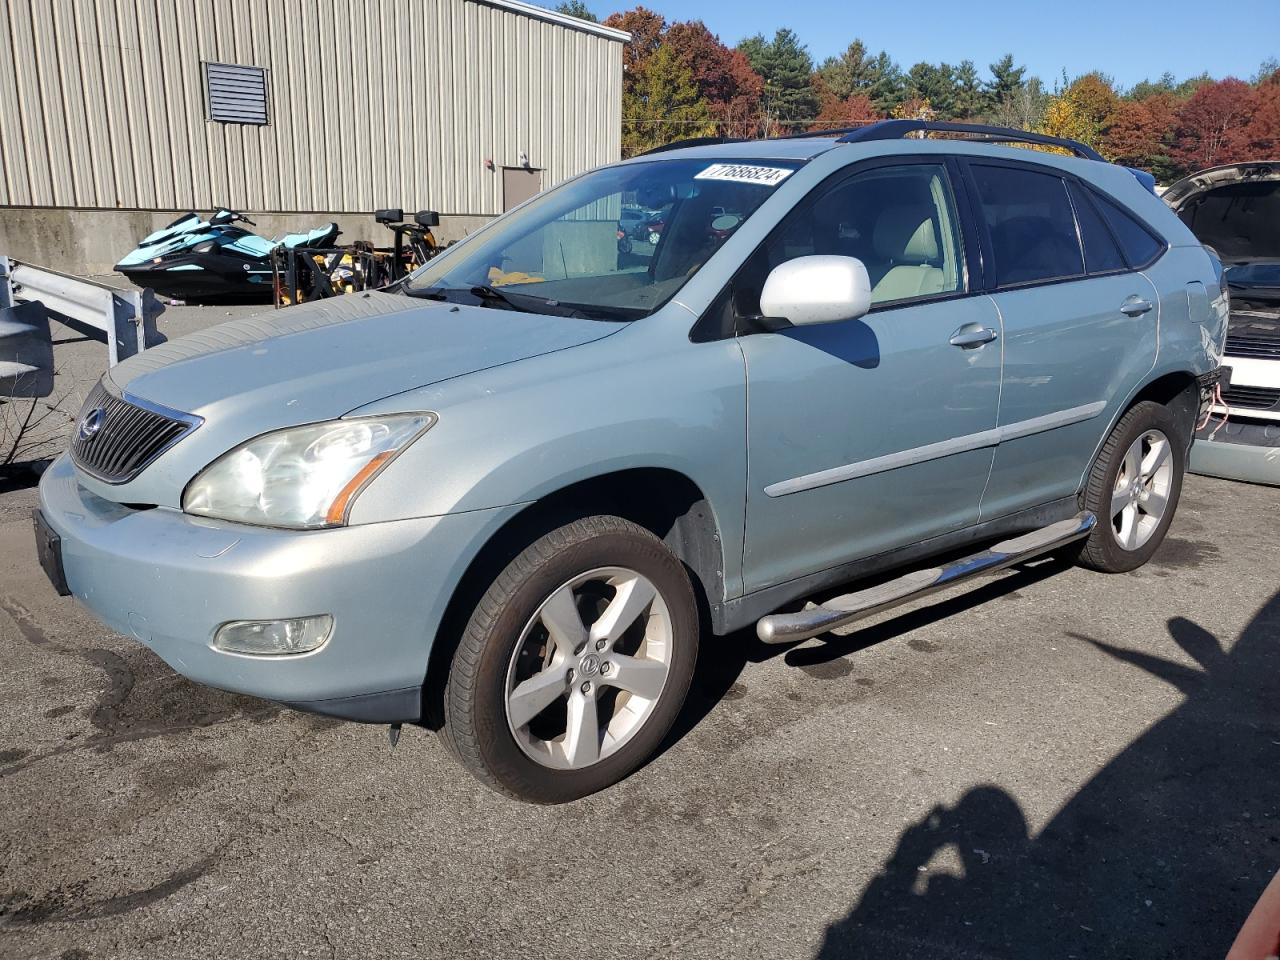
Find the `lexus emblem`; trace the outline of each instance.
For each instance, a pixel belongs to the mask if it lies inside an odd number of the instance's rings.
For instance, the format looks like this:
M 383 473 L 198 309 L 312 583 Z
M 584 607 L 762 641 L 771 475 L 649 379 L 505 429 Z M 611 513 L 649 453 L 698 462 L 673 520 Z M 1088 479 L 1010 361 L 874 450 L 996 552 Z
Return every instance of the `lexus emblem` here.
M 101 430 L 106 418 L 106 412 L 104 408 L 98 407 L 91 410 L 82 417 L 79 423 L 77 432 L 80 439 L 84 441 L 89 441 Z

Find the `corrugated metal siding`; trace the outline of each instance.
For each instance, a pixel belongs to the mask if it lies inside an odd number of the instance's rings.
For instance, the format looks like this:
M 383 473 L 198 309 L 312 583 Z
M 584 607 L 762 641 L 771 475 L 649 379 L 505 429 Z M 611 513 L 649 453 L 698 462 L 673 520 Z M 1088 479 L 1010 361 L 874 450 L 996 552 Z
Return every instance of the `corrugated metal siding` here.
M 221 203 L 241 210 L 363 212 L 382 207 L 433 208 L 448 214 L 492 214 L 502 211 L 502 166 L 514 165 L 523 150 L 547 186 L 620 156 L 621 42 L 472 0 L 6 0 L 0 23 L 0 76 L 0 205 L 154 209 L 208 209 Z M 202 63 L 207 61 L 267 68 L 269 123 L 265 127 L 207 121 Z

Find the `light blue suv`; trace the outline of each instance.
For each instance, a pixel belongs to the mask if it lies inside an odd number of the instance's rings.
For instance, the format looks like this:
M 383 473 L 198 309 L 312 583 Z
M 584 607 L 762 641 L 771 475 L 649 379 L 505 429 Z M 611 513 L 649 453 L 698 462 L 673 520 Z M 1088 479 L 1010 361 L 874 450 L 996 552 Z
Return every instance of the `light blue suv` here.
M 992 145 L 1041 137 L 1006 130 L 889 121 L 841 134 L 678 147 L 593 171 L 538 196 L 451 248 L 394 290 L 336 298 L 220 326 L 148 351 L 110 370 L 86 403 L 71 450 L 44 474 L 36 526 L 42 561 L 56 585 L 194 680 L 342 718 L 437 727 L 466 767 L 494 789 L 542 803 L 574 799 L 625 777 L 655 751 L 683 707 L 702 635 L 753 628 L 764 642 L 800 642 L 974 574 L 1045 553 L 1070 551 L 1095 570 L 1128 571 L 1151 557 L 1175 513 L 1189 441 L 1216 377 L 1228 314 L 1220 264 L 1135 175 L 1066 140 L 1057 154 Z M 629 206 L 654 210 L 658 242 L 619 249 L 618 218 Z M 878 585 L 801 608 L 801 599 L 871 574 Z

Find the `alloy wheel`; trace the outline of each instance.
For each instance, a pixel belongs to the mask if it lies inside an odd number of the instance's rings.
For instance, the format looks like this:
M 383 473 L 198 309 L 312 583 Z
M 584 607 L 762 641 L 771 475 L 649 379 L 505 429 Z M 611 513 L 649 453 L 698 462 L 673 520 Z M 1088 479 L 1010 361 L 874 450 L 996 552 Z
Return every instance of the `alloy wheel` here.
M 1111 498 L 1111 527 L 1116 540 L 1122 549 L 1131 551 L 1139 549 L 1146 544 L 1158 529 L 1168 507 L 1174 468 L 1171 440 L 1159 429 L 1149 429 L 1139 436 L 1128 449 L 1118 470 Z
M 557 769 L 579 770 L 609 757 L 634 736 L 649 719 L 665 687 L 672 660 L 674 638 L 667 604 L 649 578 L 622 566 L 590 570 L 563 584 L 542 601 L 517 642 L 507 671 L 505 705 L 508 727 L 521 750 L 538 764 Z

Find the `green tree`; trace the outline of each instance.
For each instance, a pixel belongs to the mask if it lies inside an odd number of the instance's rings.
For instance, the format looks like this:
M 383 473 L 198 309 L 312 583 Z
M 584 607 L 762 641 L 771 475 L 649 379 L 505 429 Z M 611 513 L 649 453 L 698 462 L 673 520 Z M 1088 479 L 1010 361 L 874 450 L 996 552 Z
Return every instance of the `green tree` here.
M 973 61 L 965 59 L 953 71 L 955 87 L 954 115 L 957 119 L 966 120 L 975 119 L 986 113 L 990 106 L 989 98 Z
M 677 139 L 711 135 L 716 130 L 707 103 L 701 97 L 690 71 L 668 46 L 660 46 L 639 68 L 630 90 L 624 91 L 622 148 L 624 156 L 632 156 Z
M 1154 81 L 1146 79 L 1137 83 L 1124 94 L 1125 99 L 1136 101 L 1145 100 L 1153 96 L 1165 94 L 1171 95 L 1175 93 L 1178 84 L 1173 73 L 1165 72 L 1160 78 Z
M 599 22 L 598 17 L 580 0 L 565 0 L 554 9 L 560 13 L 593 23 Z
M 988 65 L 993 78 L 986 84 L 986 91 L 989 103 L 994 110 L 1009 101 L 1025 87 L 1025 67 L 1015 65 L 1015 60 L 1012 54 L 1006 54 L 998 61 Z
M 764 108 L 768 119 L 780 123 L 786 130 L 805 125 L 815 117 L 818 110 L 818 99 L 811 85 L 812 59 L 793 31 L 785 28 L 777 30 L 773 39 L 767 41 L 759 35 L 744 40 L 738 47 L 764 82 Z
M 937 119 L 951 119 L 956 115 L 957 95 L 957 84 L 954 68 L 945 63 L 938 65 L 921 62 L 911 67 L 905 75 L 905 87 L 908 100 L 927 102 Z
M 878 112 L 886 114 L 902 99 L 902 81 L 900 69 L 884 50 L 874 56 L 869 55 L 865 44 L 856 38 L 841 55 L 827 58 L 816 72 L 816 78 L 820 79 L 831 96 L 840 101 L 845 101 L 854 96 L 867 96 Z

